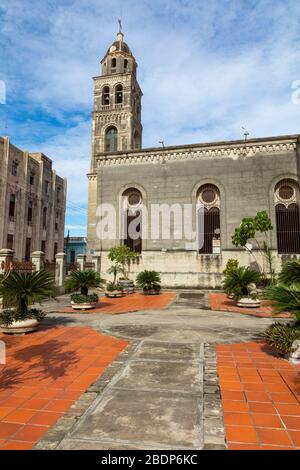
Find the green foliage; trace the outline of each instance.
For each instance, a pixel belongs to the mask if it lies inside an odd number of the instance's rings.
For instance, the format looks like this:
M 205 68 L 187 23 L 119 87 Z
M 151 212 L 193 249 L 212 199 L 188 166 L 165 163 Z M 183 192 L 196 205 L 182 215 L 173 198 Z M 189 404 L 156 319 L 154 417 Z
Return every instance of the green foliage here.
M 107 274 L 113 274 L 114 277 L 113 282 L 115 284 L 117 279 L 117 275 L 121 273 L 124 275 L 124 270 L 123 266 L 119 263 L 117 263 L 115 262 L 109 269 L 107 272 L 109 273 Z
M 234 235 L 232 237 L 232 242 L 236 247 L 240 246 L 245 247 L 249 240 L 256 238 L 256 232 L 265 233 L 265 235 L 268 231 L 273 230 L 272 224 L 267 212 L 266 211 L 262 211 L 258 212 L 254 218 L 253 217 L 243 218 L 241 223 L 239 227 L 235 229 Z
M 35 303 L 42 303 L 42 301 L 54 295 L 55 290 L 54 279 L 47 271 L 40 271 L 35 273 L 25 274 L 20 274 L 12 271 L 8 276 L 3 279 L 0 285 L 0 295 L 3 299 L 4 303 L 13 307 L 19 312 L 26 315 L 30 306 Z
M 223 287 L 226 293 L 230 294 L 234 293 L 236 299 L 249 296 L 249 291 L 248 287 L 251 283 L 257 285 L 261 279 L 261 275 L 256 271 L 251 270 L 249 267 L 238 267 L 230 270 L 227 274 L 223 282 Z
M 288 312 L 292 314 L 300 322 L 300 284 L 295 283 L 288 286 L 283 284 L 279 284 L 271 286 L 265 290 L 264 294 L 264 298 L 272 302 L 276 310 L 275 315 L 284 312 Z
M 260 211 L 262 212 L 258 212 L 254 218 L 254 222 L 255 230 L 261 233 L 266 233 L 269 231 L 273 230 L 273 227 L 271 221 L 267 212 L 265 211 Z
M 98 295 L 96 294 L 85 295 L 79 294 L 72 294 L 70 297 L 72 302 L 73 302 L 76 304 L 95 303 L 97 303 L 99 299 Z
M 80 290 L 81 294 L 87 296 L 90 288 L 94 288 L 99 287 L 103 285 L 105 281 L 100 278 L 99 274 L 92 270 L 88 270 L 84 271 L 75 271 L 70 274 L 69 278 L 65 281 L 65 286 L 67 290 Z
M 45 318 L 46 314 L 41 310 L 35 309 L 27 309 L 27 311 L 22 311 L 15 309 L 7 309 L 0 312 L 0 325 L 7 326 L 11 325 L 13 322 L 17 321 L 21 321 L 29 319 L 36 319 L 37 321 L 41 321 Z
M 121 271 L 127 280 L 128 274 L 128 273 L 131 261 L 139 256 L 139 254 L 131 251 L 130 248 L 125 245 L 119 245 L 121 246 L 116 246 L 112 248 L 109 252 L 108 257 L 111 261 L 117 265 L 121 265 L 122 267 L 122 271 Z
M 154 271 L 145 270 L 137 275 L 137 285 L 145 291 L 143 292 L 152 291 L 156 291 L 158 294 L 161 288 L 160 284 L 161 282 L 160 274 L 158 272 Z
M 123 292 L 123 286 L 117 283 L 111 282 L 107 284 L 106 289 L 108 292 L 119 291 Z
M 300 285 L 300 260 L 292 260 L 294 261 L 289 261 L 284 264 L 281 272 L 279 276 L 279 282 L 283 284 L 290 285 L 294 283 L 299 283 Z
M 264 332 L 264 336 L 267 342 L 270 346 L 274 348 L 281 353 L 285 354 L 289 354 L 293 352 L 292 347 L 293 342 L 300 339 L 300 326 L 296 326 L 283 324 L 279 323 L 274 323 Z
M 225 276 L 231 271 L 234 269 L 238 268 L 239 264 L 239 261 L 231 258 L 232 259 L 228 259 L 225 270 L 224 269 L 223 273 Z

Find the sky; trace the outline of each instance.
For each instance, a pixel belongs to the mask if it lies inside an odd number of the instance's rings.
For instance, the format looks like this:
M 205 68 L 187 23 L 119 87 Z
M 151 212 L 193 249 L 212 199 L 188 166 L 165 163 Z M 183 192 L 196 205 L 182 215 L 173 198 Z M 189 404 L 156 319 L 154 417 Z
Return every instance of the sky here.
M 294 0 L 176 0 L 0 0 L 0 79 L 6 88 L 6 103 L 0 99 L 0 135 L 9 135 L 13 143 L 24 150 L 43 152 L 53 160 L 53 164 L 59 175 L 68 177 L 68 185 L 66 231 L 72 236 L 85 236 L 87 219 L 87 174 L 89 170 L 91 151 L 91 114 L 93 106 L 93 77 L 100 74 L 100 61 L 115 38 L 118 30 L 118 18 L 122 18 L 124 38 L 138 61 L 138 79 L 144 94 L 142 103 L 143 147 L 159 146 L 161 139 L 168 145 L 173 145 L 219 141 L 244 138 L 242 127 L 247 127 L 252 138 L 300 133 L 300 100 L 292 99 L 295 87 L 300 86 L 300 1 Z

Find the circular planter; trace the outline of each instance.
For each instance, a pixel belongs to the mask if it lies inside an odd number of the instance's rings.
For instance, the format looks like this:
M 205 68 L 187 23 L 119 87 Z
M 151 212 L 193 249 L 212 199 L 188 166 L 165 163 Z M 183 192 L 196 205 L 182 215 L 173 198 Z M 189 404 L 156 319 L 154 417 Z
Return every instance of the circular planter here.
M 89 310 L 94 308 L 96 304 L 94 303 L 87 303 L 77 304 L 73 302 L 71 302 L 71 305 L 74 310 Z
M 245 297 L 246 298 L 242 298 L 237 302 L 237 306 L 245 308 L 256 308 L 260 307 L 261 303 L 262 302 L 258 299 L 253 299 Z
M 130 280 L 127 280 L 123 279 L 118 281 L 118 284 L 123 287 L 123 294 L 130 294 L 134 293 L 135 289 L 134 286 L 134 282 Z
M 143 291 L 144 295 L 159 295 L 160 293 L 160 291 L 158 290 L 151 289 L 149 290 L 145 290 Z
M 123 292 L 121 291 L 106 291 L 105 294 L 106 297 L 110 298 L 114 298 L 121 297 L 123 296 Z
M 14 322 L 10 325 L 0 325 L 0 330 L 2 333 L 9 334 L 23 334 L 33 332 L 37 330 L 39 326 L 40 322 L 35 319 L 25 319 L 27 320 L 17 321 Z

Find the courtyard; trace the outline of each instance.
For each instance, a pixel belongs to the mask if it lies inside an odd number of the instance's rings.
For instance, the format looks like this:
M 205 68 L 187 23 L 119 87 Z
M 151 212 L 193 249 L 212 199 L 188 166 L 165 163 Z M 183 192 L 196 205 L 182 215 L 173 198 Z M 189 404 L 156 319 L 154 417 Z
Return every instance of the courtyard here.
M 254 449 L 271 450 L 300 449 L 300 368 L 275 354 L 263 341 L 261 334 L 274 321 L 268 309 L 261 308 L 259 316 L 211 309 L 210 295 L 207 291 L 179 290 L 148 297 L 134 294 L 117 301 L 100 299 L 100 304 L 91 312 L 69 313 L 69 296 L 61 296 L 42 305 L 47 316 L 38 332 L 21 336 L 0 335 L 0 340 L 5 341 L 7 350 L 7 365 L 1 366 L 0 401 L 0 450 L 46 449 L 126 450 L 137 449 Z

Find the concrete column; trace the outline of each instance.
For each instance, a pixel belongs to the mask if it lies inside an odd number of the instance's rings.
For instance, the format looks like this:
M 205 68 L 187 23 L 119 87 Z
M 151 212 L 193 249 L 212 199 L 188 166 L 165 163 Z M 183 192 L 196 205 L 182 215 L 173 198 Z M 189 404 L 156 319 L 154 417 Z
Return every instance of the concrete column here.
M 77 256 L 77 262 L 79 266 L 79 270 L 82 271 L 86 270 L 85 269 L 86 257 L 86 255 L 82 254 L 78 255 Z
M 56 262 L 55 279 L 57 286 L 62 287 L 63 287 L 65 278 L 66 268 L 66 254 L 64 253 L 57 253 L 56 256 Z
M 93 256 L 92 254 L 92 261 L 94 264 L 94 269 L 96 273 L 100 274 L 100 265 L 101 259 L 100 255 L 98 255 L 94 254 Z
M 31 259 L 32 263 L 35 267 L 36 271 L 42 271 L 44 268 L 45 253 L 41 251 L 36 251 L 31 254 Z
M 4 273 L 9 270 L 9 268 L 13 261 L 14 255 L 14 251 L 9 249 L 1 249 L 0 252 L 0 273 Z

